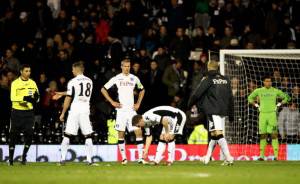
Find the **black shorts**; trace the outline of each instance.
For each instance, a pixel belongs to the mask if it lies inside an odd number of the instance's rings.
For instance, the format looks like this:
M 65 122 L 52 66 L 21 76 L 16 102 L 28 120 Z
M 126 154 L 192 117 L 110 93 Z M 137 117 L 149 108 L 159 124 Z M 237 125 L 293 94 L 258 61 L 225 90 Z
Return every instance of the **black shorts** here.
M 20 131 L 29 132 L 33 131 L 34 127 L 34 111 L 32 110 L 17 110 L 13 109 L 11 113 L 11 119 L 10 128 L 10 132 L 13 131 Z

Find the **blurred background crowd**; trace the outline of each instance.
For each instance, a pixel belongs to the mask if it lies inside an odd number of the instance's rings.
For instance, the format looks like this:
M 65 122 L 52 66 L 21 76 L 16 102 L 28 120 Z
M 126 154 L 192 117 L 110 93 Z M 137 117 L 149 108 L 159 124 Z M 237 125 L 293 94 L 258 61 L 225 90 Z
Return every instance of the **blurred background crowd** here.
M 190 93 L 206 74 L 206 64 L 208 60 L 208 51 L 218 54 L 219 49 L 291 49 L 300 48 L 300 0 L 294 0 L 125 0 L 0 0 L 0 142 L 6 143 L 10 116 L 10 84 L 18 75 L 20 65 L 24 63 L 30 64 L 32 68 L 32 77 L 37 83 L 41 95 L 41 99 L 36 110 L 35 142 L 44 144 L 61 143 L 62 124 L 58 123 L 58 115 L 61 109 L 63 99 L 56 101 L 51 99 L 56 91 L 65 91 L 68 80 L 72 78 L 71 67 L 72 63 L 81 60 L 85 61 L 86 67 L 85 74 L 94 81 L 94 90 L 91 102 L 91 119 L 95 132 L 94 142 L 103 144 L 108 143 L 108 136 L 114 115 L 113 109 L 104 99 L 100 93 L 100 87 L 113 76 L 120 72 L 120 61 L 127 56 L 132 62 L 132 73 L 139 77 L 146 90 L 146 95 L 142 103 L 141 113 L 155 106 L 162 105 L 171 105 L 187 111 L 186 104 Z M 188 123 L 184 135 L 177 140 L 180 143 L 187 143 L 190 135 L 194 127 L 194 123 Z M 79 144 L 82 140 L 79 135 L 74 142 Z M 196 111 L 191 109 L 191 117 L 196 116 Z M 290 86 L 290 91 L 296 91 L 299 95 L 299 87 L 293 90 Z M 136 139 L 129 137 L 129 142 Z M 116 94 L 113 88 L 112 93 Z

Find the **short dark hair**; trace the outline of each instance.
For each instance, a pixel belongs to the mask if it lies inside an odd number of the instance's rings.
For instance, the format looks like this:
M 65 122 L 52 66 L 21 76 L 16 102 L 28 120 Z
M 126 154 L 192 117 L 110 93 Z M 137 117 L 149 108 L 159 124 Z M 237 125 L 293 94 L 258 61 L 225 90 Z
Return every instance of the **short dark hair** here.
M 132 119 L 132 125 L 135 126 L 137 125 L 142 118 L 142 115 L 136 114 L 138 115 L 134 115 Z
M 265 81 L 267 79 L 271 79 L 272 81 L 272 76 L 268 74 L 264 76 L 263 77 L 263 81 Z
M 20 71 L 22 71 L 26 68 L 31 68 L 29 64 L 22 64 L 20 67 Z

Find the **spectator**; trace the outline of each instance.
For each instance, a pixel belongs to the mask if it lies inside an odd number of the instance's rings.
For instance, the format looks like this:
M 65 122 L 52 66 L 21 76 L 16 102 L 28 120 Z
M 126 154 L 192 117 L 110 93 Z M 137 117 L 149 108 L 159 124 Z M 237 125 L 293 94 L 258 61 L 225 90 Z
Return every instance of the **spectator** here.
M 176 31 L 176 37 L 171 41 L 170 46 L 170 53 L 174 58 L 178 58 L 185 62 L 187 61 L 189 56 L 190 56 L 191 46 L 190 39 L 185 35 L 184 34 L 184 30 L 182 27 L 178 27 Z M 183 63 L 184 65 L 187 63 Z
M 171 100 L 176 95 L 185 91 L 186 79 L 186 77 L 182 68 L 182 62 L 180 59 L 176 59 L 173 65 L 168 66 L 164 72 L 162 80 L 165 85 L 167 86 L 169 99 Z
M 7 49 L 6 51 L 6 55 L 5 59 L 6 63 L 6 68 L 15 73 L 16 74 L 17 74 L 20 68 L 20 62 L 15 56 L 14 58 L 14 54 L 11 49 Z
M 293 144 L 298 143 L 298 141 L 300 134 L 300 115 L 297 103 L 295 100 L 288 105 L 288 107 L 283 107 L 282 111 L 279 113 L 278 122 L 279 133 L 282 139 L 286 140 L 287 143 L 291 143 Z
M 166 48 L 163 46 L 159 46 L 157 50 L 153 56 L 154 60 L 156 60 L 159 68 L 162 71 L 164 71 L 168 65 L 169 66 L 171 64 L 171 60 L 169 54 L 167 52 Z

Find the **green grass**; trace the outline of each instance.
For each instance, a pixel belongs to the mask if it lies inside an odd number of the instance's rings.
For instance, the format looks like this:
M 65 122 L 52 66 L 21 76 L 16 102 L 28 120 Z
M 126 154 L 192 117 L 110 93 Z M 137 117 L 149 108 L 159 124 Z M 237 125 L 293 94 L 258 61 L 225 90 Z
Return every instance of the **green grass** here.
M 27 184 L 28 183 L 38 183 L 53 184 L 58 183 L 69 184 L 78 184 L 76 183 L 86 184 L 91 183 L 96 184 L 100 183 L 105 184 L 117 183 L 119 184 L 136 183 L 140 184 L 147 183 L 157 184 L 164 183 L 180 184 L 187 183 L 218 184 L 224 183 L 233 184 L 261 184 L 265 184 L 269 183 L 276 184 L 295 184 L 300 182 L 300 162 L 289 162 L 285 161 L 271 162 L 235 162 L 234 166 L 220 166 L 221 162 L 211 162 L 206 166 L 197 162 L 177 162 L 172 166 L 149 166 L 139 165 L 135 163 L 130 163 L 126 166 L 123 166 L 118 163 L 109 163 L 111 166 L 107 166 L 108 163 L 100 163 L 100 167 L 93 167 L 80 163 L 69 163 L 65 166 L 58 166 L 54 163 L 30 163 L 26 166 L 22 166 L 16 163 L 12 168 L 5 163 L 0 163 L 0 184 L 17 183 Z

